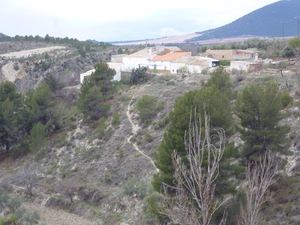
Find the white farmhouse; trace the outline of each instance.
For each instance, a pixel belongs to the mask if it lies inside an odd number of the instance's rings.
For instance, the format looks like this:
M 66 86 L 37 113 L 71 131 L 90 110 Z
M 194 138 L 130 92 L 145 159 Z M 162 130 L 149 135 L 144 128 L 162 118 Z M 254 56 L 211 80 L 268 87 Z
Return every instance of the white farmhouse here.
M 148 47 L 132 54 L 123 57 L 123 62 L 125 66 L 125 71 L 129 72 L 133 69 L 140 68 L 138 67 L 144 66 L 149 68 L 154 66 L 153 62 L 151 60 L 154 58 L 159 55 L 163 55 L 171 52 L 175 52 L 182 51 L 181 49 L 177 47 L 172 47 L 158 46 L 156 47 Z
M 141 50 L 129 55 L 112 55 L 111 62 L 107 62 L 109 67 L 116 70 L 116 75 L 114 76 L 114 80 L 121 81 L 121 72 L 130 72 L 134 69 L 142 67 L 147 67 L 151 71 L 161 73 L 166 73 L 177 74 L 183 68 L 187 69 L 190 73 L 201 73 L 203 69 L 208 68 L 215 67 L 219 65 L 219 60 L 214 59 L 206 57 L 195 56 L 191 56 L 191 52 L 186 52 L 177 47 L 171 46 L 172 47 L 158 46 L 156 47 L 147 47 Z M 82 83 L 85 76 L 91 75 L 95 70 L 93 69 L 81 74 L 80 75 L 80 83 Z
M 230 66 L 230 70 L 243 71 L 256 71 L 261 69 L 262 67 L 262 62 L 260 61 L 231 61 Z
M 176 74 L 178 69 L 179 68 L 185 65 L 183 64 L 173 63 L 174 61 L 179 59 L 182 57 L 187 56 L 191 56 L 191 53 L 189 52 L 185 52 L 182 51 L 178 52 L 170 52 L 166 54 L 162 55 L 158 55 L 153 58 L 150 62 L 149 69 L 154 71 L 155 72 L 157 71 L 163 73 L 171 73 Z
M 172 71 L 172 73 L 175 73 L 176 70 L 179 70 L 184 67 L 188 70 L 189 73 L 201 73 L 202 71 L 203 70 L 207 68 L 211 68 L 215 67 L 219 65 L 219 60 L 214 59 L 206 57 L 196 56 L 185 56 L 177 59 L 171 63 Z

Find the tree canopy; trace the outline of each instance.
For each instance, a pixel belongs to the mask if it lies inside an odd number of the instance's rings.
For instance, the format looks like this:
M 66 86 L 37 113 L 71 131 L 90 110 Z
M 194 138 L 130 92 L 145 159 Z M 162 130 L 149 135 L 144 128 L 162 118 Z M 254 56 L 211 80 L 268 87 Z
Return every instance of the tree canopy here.
M 184 156 L 185 152 L 184 139 L 185 133 L 189 128 L 190 115 L 191 111 L 196 110 L 200 115 L 204 115 L 205 110 L 210 115 L 211 127 L 214 128 L 221 128 L 228 130 L 231 125 L 231 116 L 229 102 L 228 98 L 214 85 L 195 91 L 190 91 L 176 99 L 174 109 L 169 116 L 169 125 L 156 155 L 156 164 L 160 171 L 154 178 L 153 185 L 156 190 L 160 191 L 162 182 L 172 185 L 174 169 L 172 165 L 172 159 L 171 155 L 175 149 L 180 156 Z
M 293 38 L 288 41 L 289 48 L 290 46 L 294 51 L 297 56 L 300 57 L 300 39 L 298 36 L 297 38 Z
M 78 103 L 78 107 L 84 115 L 86 120 L 98 120 L 102 116 L 106 116 L 110 108 L 106 101 L 112 96 L 114 90 L 113 81 L 112 83 L 113 77 L 116 73 L 114 69 L 110 69 L 107 63 L 102 62 L 95 65 L 95 72 L 91 76 L 85 77 L 82 85 L 80 90 L 80 94 Z
M 283 141 L 287 128 L 278 126 L 278 123 L 280 119 L 280 111 L 282 108 L 281 93 L 278 88 L 274 83 L 269 83 L 264 85 L 253 84 L 245 88 L 238 96 L 236 102 L 236 112 L 241 121 L 241 138 L 245 141 L 244 150 L 244 156 L 248 159 L 255 159 L 267 150 L 277 150 L 281 149 L 279 146 Z
M 30 90 L 24 95 L 18 94 L 14 83 L 8 81 L 0 84 L 0 145 L 9 153 L 11 149 L 15 150 L 19 147 L 21 152 L 26 152 L 31 142 L 30 138 L 28 138 L 32 129 L 37 124 L 44 125 L 46 133 L 52 134 L 51 133 L 60 128 L 60 120 L 58 111 L 53 103 L 52 92 L 48 85 L 44 83 L 39 86 L 36 90 Z

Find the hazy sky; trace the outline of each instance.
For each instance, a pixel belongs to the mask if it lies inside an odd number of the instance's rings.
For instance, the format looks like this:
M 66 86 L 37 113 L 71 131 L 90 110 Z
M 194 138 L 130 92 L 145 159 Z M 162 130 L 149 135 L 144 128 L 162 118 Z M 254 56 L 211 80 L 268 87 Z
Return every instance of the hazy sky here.
M 110 41 L 133 40 L 146 39 L 190 33 L 215 28 L 231 22 L 257 9 L 277 1 L 271 0 L 251 0 L 247 1 L 239 0 L 152 0 L 145 1 L 139 0 L 48 0 L 0 0 L 0 32 L 10 36 L 21 35 L 39 35 L 44 37 L 46 34 L 57 37 L 63 37 L 76 38 L 80 40 L 93 39 L 100 41 Z

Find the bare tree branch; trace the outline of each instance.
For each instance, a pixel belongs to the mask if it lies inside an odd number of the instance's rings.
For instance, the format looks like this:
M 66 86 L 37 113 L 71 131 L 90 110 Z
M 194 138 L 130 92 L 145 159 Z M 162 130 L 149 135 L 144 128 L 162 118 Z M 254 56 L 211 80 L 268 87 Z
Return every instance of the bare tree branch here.
M 261 218 L 259 214 L 262 206 L 271 196 L 271 193 L 267 191 L 271 184 L 275 182 L 274 178 L 276 174 L 278 167 L 274 154 L 268 151 L 256 162 L 248 164 L 246 170 L 246 183 L 244 187 L 244 191 L 246 196 L 245 204 L 241 206 L 241 221 L 243 225 L 256 225 L 261 222 Z
M 38 167 L 36 163 L 31 163 L 31 165 L 27 164 L 25 166 L 23 169 L 23 170 L 20 175 L 20 178 L 26 189 L 26 194 L 30 197 L 34 196 L 33 195 L 33 188 L 36 186 L 38 178 L 36 172 Z
M 219 174 L 219 165 L 225 149 L 225 133 L 223 129 L 219 129 L 215 130 L 215 136 L 211 135 L 210 128 L 210 117 L 204 112 L 204 125 L 202 128 L 201 120 L 195 111 L 194 115 L 191 114 L 190 120 L 189 129 L 185 136 L 185 147 L 187 155 L 186 157 L 187 163 L 183 163 L 183 159 L 174 151 L 172 155 L 174 168 L 175 168 L 174 179 L 175 186 L 173 187 L 164 184 L 164 193 L 167 197 L 166 202 L 166 206 L 162 211 L 162 213 L 170 218 L 174 223 L 188 225 L 207 225 L 211 223 L 211 220 L 216 211 L 224 204 L 226 200 L 221 201 L 215 197 L 215 182 Z M 175 192 L 175 196 L 170 196 L 168 190 L 172 190 Z M 225 224 L 225 216 L 220 223 Z

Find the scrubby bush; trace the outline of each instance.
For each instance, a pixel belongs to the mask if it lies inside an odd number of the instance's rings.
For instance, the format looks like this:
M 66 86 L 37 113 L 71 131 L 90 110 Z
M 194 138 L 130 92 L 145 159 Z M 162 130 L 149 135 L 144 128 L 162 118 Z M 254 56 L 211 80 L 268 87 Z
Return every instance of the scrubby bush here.
M 141 199 L 143 199 L 148 195 L 151 185 L 152 184 L 148 183 L 147 182 L 136 177 L 131 177 L 124 185 L 124 194 L 131 196 L 135 196 Z
M 107 129 L 106 119 L 103 117 L 102 117 L 98 120 L 97 131 L 98 137 L 101 139 L 105 136 Z
M 21 201 L 17 198 L 9 196 L 7 192 L 4 189 L 0 188 L 0 213 L 1 215 L 3 211 L 7 211 L 5 212 L 9 213 L 2 217 L 0 217 L 0 224 L 29 224 L 33 225 L 35 224 L 39 224 L 40 217 L 38 213 L 37 212 L 31 213 L 27 212 L 26 209 L 21 206 Z
M 281 100 L 283 108 L 285 108 L 290 105 L 293 101 L 292 97 L 290 96 L 288 92 L 284 92 L 283 94 L 282 92 L 281 99 Z
M 156 99 L 153 96 L 145 95 L 140 98 L 140 99 L 137 103 L 137 107 L 139 118 L 140 118 L 142 123 L 147 124 L 149 124 L 151 121 L 156 115 L 158 111 L 162 109 L 163 105 L 158 103 Z
M 112 125 L 114 126 L 118 126 L 120 123 L 120 114 L 118 112 L 114 112 L 116 113 L 113 113 L 112 118 Z

